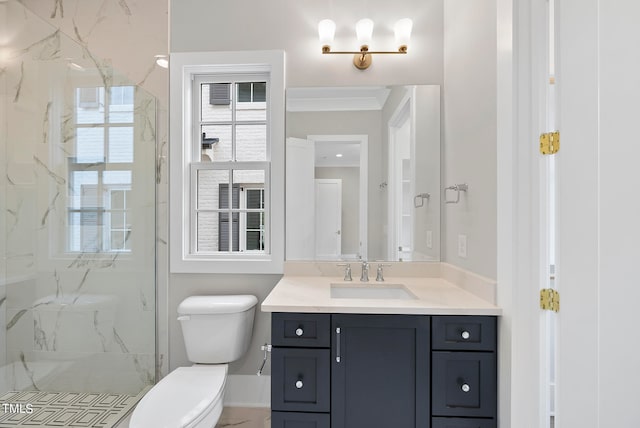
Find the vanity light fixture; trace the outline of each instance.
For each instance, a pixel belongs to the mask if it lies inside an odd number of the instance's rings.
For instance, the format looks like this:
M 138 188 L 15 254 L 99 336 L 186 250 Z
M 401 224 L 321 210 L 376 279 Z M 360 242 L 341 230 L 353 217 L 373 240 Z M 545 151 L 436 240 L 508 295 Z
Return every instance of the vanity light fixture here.
M 370 65 L 372 61 L 372 54 L 406 54 L 408 45 L 410 38 L 413 24 L 411 19 L 405 18 L 398 20 L 394 27 L 395 38 L 398 51 L 370 51 L 369 47 L 371 43 L 374 25 L 373 21 L 367 18 L 359 20 L 356 24 L 356 34 L 360 47 L 360 51 L 331 51 L 331 45 L 335 35 L 336 23 L 329 19 L 325 19 L 319 22 L 318 27 L 318 32 L 323 54 L 353 54 L 354 58 L 353 62 L 355 67 L 361 70 L 367 69 Z

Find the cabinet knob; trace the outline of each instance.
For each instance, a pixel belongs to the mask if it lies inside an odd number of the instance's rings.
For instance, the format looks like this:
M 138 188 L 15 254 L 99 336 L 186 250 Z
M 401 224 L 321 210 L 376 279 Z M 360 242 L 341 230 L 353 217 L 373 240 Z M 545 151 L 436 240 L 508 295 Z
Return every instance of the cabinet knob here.
M 467 340 L 470 338 L 470 333 L 467 331 L 462 331 L 461 335 L 462 339 Z
M 470 386 L 466 383 L 461 386 L 462 391 L 466 393 L 470 391 Z
M 301 389 L 303 386 L 303 382 L 300 380 L 298 380 L 295 384 L 295 385 L 297 389 Z
M 300 337 L 301 336 L 305 333 L 304 332 L 302 328 L 297 328 L 295 332 L 296 335 Z

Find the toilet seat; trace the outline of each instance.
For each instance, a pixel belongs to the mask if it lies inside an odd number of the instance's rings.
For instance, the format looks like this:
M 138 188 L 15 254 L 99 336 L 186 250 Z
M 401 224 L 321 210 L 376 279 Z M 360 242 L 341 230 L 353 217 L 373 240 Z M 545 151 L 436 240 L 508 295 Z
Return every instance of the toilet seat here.
M 129 428 L 188 428 L 213 427 L 222 412 L 222 402 L 228 366 L 224 363 L 215 365 L 196 365 L 189 367 L 181 367 L 173 371 L 154 386 L 140 401 L 133 412 Z

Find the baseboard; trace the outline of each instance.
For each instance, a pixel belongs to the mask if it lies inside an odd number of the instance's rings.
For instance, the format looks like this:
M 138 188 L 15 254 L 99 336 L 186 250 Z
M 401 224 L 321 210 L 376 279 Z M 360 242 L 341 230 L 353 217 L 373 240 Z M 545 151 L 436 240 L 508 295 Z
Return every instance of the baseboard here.
M 227 378 L 226 389 L 224 399 L 224 406 L 231 407 L 270 407 L 270 376 L 242 375 L 229 375 Z

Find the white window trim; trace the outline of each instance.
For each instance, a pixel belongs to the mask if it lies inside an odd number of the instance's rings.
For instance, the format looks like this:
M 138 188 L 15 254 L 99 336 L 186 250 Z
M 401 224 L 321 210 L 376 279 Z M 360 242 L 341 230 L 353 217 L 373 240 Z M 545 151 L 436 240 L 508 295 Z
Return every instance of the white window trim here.
M 171 54 L 170 77 L 170 142 L 169 146 L 170 166 L 170 201 L 169 205 L 170 225 L 170 271 L 176 273 L 235 273 L 282 274 L 284 265 L 284 197 L 285 83 L 284 68 L 285 56 L 283 51 L 240 51 L 236 52 L 188 52 Z M 248 253 L 226 257 L 195 255 L 191 253 L 190 225 L 191 217 L 190 201 L 191 195 L 190 183 L 191 163 L 194 148 L 192 131 L 193 99 L 192 79 L 197 75 L 212 74 L 265 73 L 270 74 L 268 137 L 270 144 L 270 212 L 266 216 L 270 230 L 271 254 L 256 254 Z

